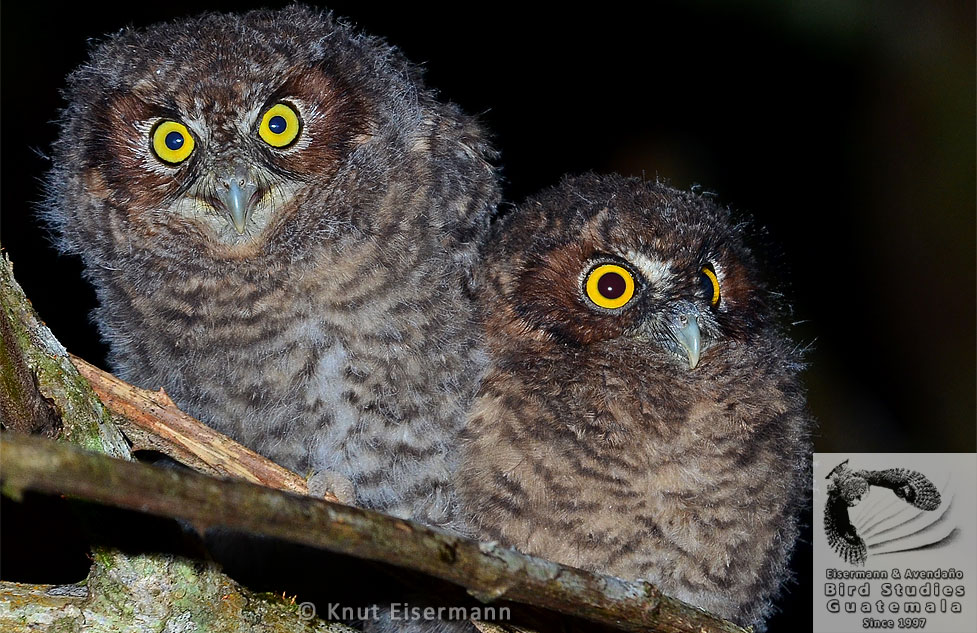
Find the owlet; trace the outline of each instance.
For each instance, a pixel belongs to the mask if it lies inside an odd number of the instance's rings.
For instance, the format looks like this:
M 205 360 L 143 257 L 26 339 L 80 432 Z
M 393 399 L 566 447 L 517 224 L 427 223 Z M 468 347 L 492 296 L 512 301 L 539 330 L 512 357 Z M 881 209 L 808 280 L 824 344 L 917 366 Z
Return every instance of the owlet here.
M 589 175 L 569 179 L 529 200 L 499 221 L 484 251 L 478 300 L 485 316 L 490 365 L 469 418 L 458 479 L 459 493 L 481 536 L 551 560 L 628 579 L 647 579 L 669 594 L 736 621 L 761 627 L 788 573 L 788 559 L 798 535 L 798 512 L 809 498 L 811 424 L 800 379 L 801 358 L 776 324 L 777 308 L 744 241 L 744 228 L 710 198 L 633 178 Z
M 492 152 L 477 122 L 423 87 L 419 70 L 392 47 L 313 9 L 293 5 L 281 11 L 206 15 L 113 34 L 93 49 L 90 60 L 69 76 L 45 214 L 65 251 L 81 255 L 100 302 L 94 318 L 109 347 L 113 370 L 138 386 L 164 389 L 186 411 L 292 470 L 333 473 L 353 484 L 356 504 L 446 525 L 457 509 L 450 486 L 457 455 L 456 438 L 484 365 L 469 286 L 470 271 L 498 193 Z

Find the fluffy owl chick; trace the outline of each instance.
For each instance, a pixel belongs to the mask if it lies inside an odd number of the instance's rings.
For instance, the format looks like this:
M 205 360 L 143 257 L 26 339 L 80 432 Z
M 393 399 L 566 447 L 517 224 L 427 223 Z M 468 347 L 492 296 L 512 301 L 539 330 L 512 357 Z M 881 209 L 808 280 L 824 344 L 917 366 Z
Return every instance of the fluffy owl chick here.
M 523 204 L 500 221 L 485 250 L 478 297 L 485 316 L 490 365 L 468 420 L 458 481 L 463 502 L 483 537 L 562 563 L 630 579 L 647 579 L 672 595 L 743 624 L 761 625 L 788 574 L 788 558 L 798 535 L 798 512 L 808 497 L 810 428 L 796 350 L 777 329 L 774 310 L 737 224 L 709 198 L 632 178 L 588 176 L 569 179 Z
M 185 410 L 291 469 L 332 473 L 352 482 L 358 504 L 442 524 L 452 513 L 450 482 L 456 436 L 484 365 L 467 284 L 471 265 L 498 195 L 491 151 L 478 124 L 422 86 L 419 72 L 392 47 L 312 9 L 294 6 L 281 11 L 207 15 L 114 34 L 94 48 L 89 61 L 69 76 L 46 213 L 65 251 L 81 254 L 100 301 L 94 318 L 110 347 L 110 363 L 121 376 L 145 388 L 163 387 Z

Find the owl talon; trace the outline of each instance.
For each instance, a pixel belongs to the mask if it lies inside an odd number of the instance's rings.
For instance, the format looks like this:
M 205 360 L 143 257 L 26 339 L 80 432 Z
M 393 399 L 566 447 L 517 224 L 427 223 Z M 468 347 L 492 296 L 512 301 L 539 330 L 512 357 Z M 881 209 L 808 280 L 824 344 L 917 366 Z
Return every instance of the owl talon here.
M 330 493 L 336 497 L 340 503 L 347 505 L 354 505 L 355 497 L 353 484 L 349 479 L 333 471 L 324 470 L 313 473 L 307 480 L 309 495 L 318 498 L 326 497 Z

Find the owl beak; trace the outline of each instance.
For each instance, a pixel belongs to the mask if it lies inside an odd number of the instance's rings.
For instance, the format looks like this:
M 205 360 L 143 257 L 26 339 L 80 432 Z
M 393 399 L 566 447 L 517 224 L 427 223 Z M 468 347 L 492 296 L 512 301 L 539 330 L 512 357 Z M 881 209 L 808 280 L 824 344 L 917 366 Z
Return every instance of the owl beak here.
M 680 311 L 669 319 L 667 326 L 669 334 L 673 339 L 687 355 L 690 369 L 694 369 L 699 364 L 701 349 L 701 335 L 696 314 L 692 312 Z
M 230 213 L 232 223 L 239 235 L 243 234 L 247 225 L 248 215 L 248 200 L 243 189 L 235 178 L 231 183 L 225 196 L 225 202 Z
M 231 223 L 239 235 L 244 235 L 254 204 L 254 199 L 258 189 L 256 185 L 248 181 L 247 177 L 238 172 L 231 176 L 221 179 L 217 197 L 222 206 L 226 209 L 230 217 Z

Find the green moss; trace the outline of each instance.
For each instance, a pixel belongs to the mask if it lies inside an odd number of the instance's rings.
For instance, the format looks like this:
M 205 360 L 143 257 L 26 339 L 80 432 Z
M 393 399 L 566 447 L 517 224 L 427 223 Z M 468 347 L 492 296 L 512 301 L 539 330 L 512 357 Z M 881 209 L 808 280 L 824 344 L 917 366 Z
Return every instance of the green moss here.
M 26 401 L 13 371 L 17 365 L 23 364 L 35 375 L 40 394 L 50 401 L 57 411 L 63 423 L 61 439 L 90 450 L 122 458 L 130 458 L 127 446 L 120 432 L 111 422 L 111 418 L 87 382 L 72 365 L 64 349 L 48 329 L 38 318 L 25 294 L 13 277 L 12 264 L 3 256 L 0 260 L 0 304 L 3 310 L 2 316 L 6 321 L 4 345 L 0 349 L 0 366 L 3 370 L 3 389 L 8 390 L 19 404 Z M 21 364 L 14 355 L 23 359 Z
M 84 620 L 81 616 L 75 617 L 67 616 L 53 621 L 48 629 L 48 633 L 79 633 Z

